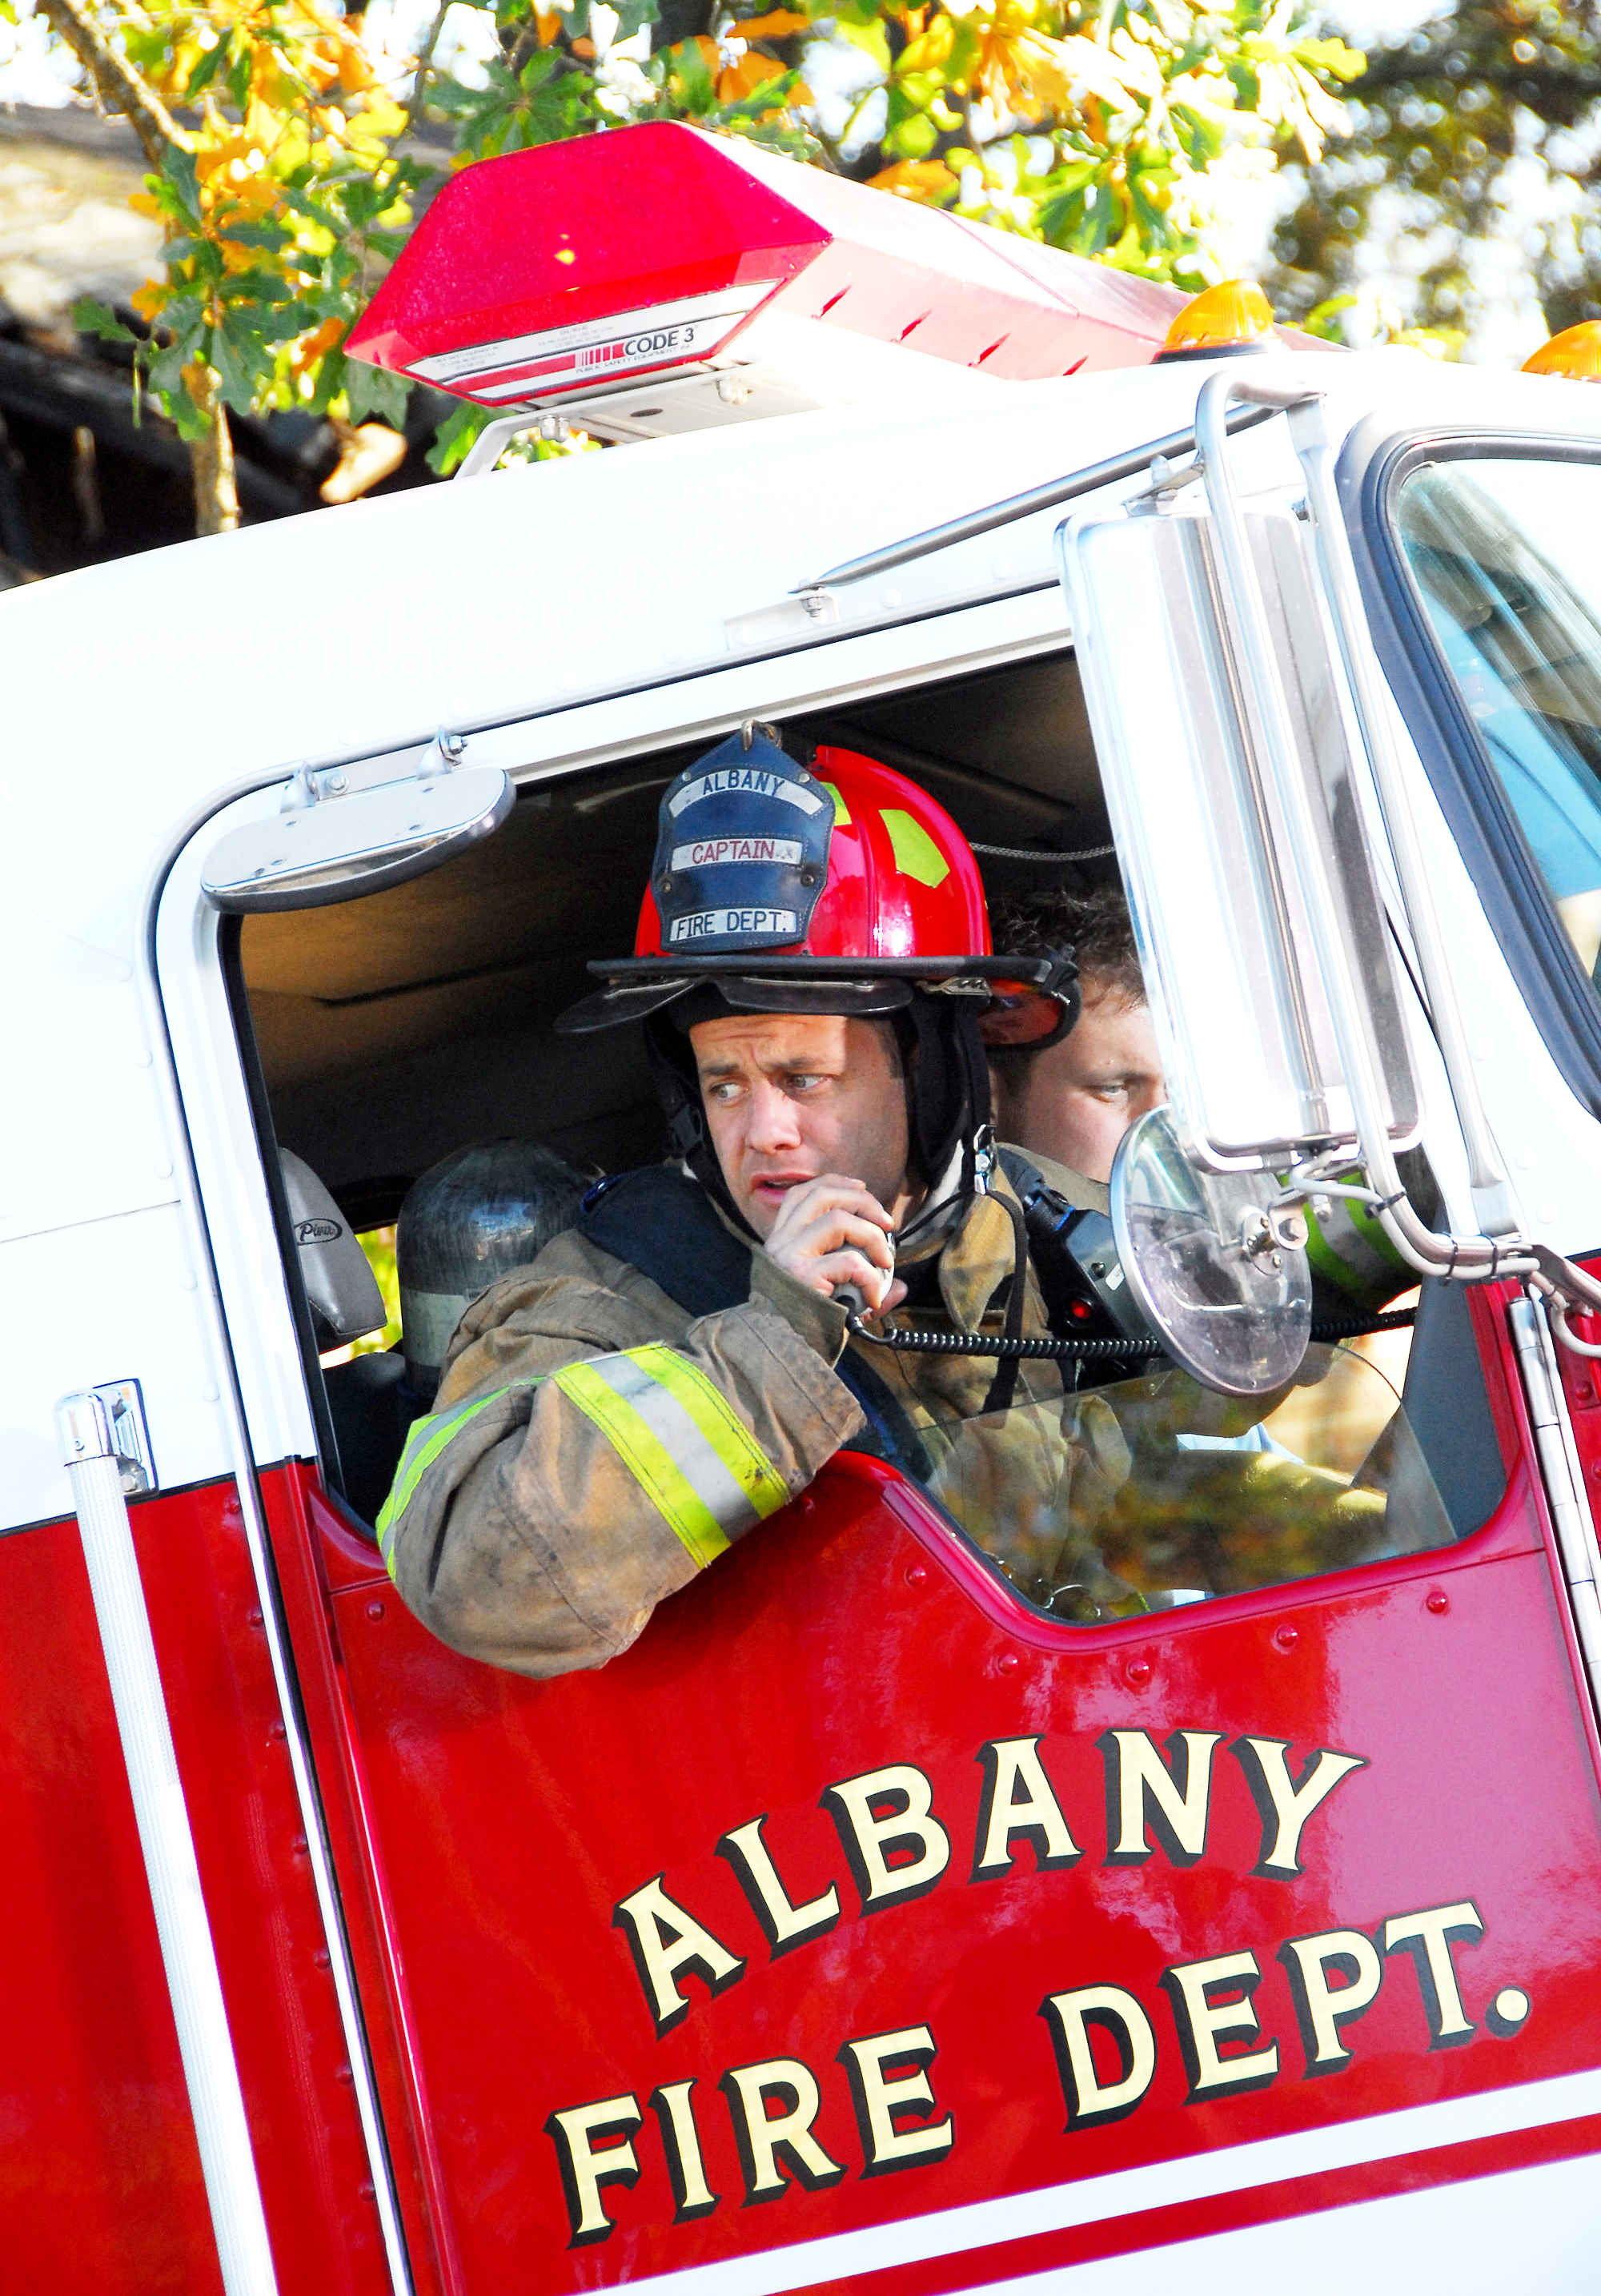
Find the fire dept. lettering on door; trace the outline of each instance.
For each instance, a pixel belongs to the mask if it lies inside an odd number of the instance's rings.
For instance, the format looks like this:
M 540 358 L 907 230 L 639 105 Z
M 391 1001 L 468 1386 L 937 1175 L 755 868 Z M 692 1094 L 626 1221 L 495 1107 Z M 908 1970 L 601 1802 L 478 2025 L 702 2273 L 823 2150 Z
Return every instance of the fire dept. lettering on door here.
M 1484 1923 L 1471 1899 L 1389 1914 L 1373 1931 L 1342 1927 L 1286 1938 L 1276 1949 L 1294 2004 L 1295 2036 L 1265 2033 L 1253 2004 L 1263 1964 L 1249 1947 L 1171 1964 L 1158 1978 L 1159 2004 L 1064 1960 L 1062 1986 L 1041 1999 L 1040 2079 L 1059 2082 L 1067 2136 L 1134 2114 L 1150 2089 L 1163 2050 L 1177 2050 L 1190 2103 L 1258 2091 L 1285 2076 L 1308 2079 L 1337 2074 L 1354 2061 L 1359 2021 L 1397 1974 L 1418 1990 L 1433 2049 L 1464 2046 L 1482 2029 L 1466 2012 L 1454 1956 L 1482 1937 Z M 548 2116 L 575 2248 L 608 2238 L 607 2188 L 637 2184 L 645 2144 L 659 2144 L 680 2222 L 778 2198 L 792 2183 L 806 2192 L 944 2160 L 960 2141 L 954 2116 L 939 2100 L 936 2034 L 923 2022 L 886 2032 L 843 2036 L 833 2068 L 781 2055 L 560 2109 Z M 969 1861 L 961 1860 L 922 1770 L 897 1763 L 828 1784 L 823 1793 L 861 1918 L 953 1884 L 1012 1881 L 1074 1866 L 1084 1856 L 1032 1735 L 989 1741 L 975 1754 L 983 1781 Z M 1261 1824 L 1255 1876 L 1293 1882 L 1320 1811 L 1367 1766 L 1366 1757 L 1316 1746 L 1293 1761 L 1287 1740 L 1178 1728 L 1160 1747 L 1144 1729 L 1107 1729 L 1096 1742 L 1104 1767 L 1106 1866 L 1140 1866 L 1156 1856 L 1186 1867 L 1204 1858 L 1218 1756 L 1237 1764 Z M 689 2015 L 689 1981 L 715 1996 L 747 1980 L 750 1958 L 669 1893 L 659 1874 L 620 1899 L 613 1912 L 658 2040 Z M 773 1959 L 807 1947 L 846 1918 L 843 1880 L 798 1903 L 767 1848 L 760 1814 L 730 1829 L 718 1842 Z M 702 2115 L 719 2108 L 730 2116 L 743 2190 L 722 2194 L 710 2189 L 702 2143 Z M 815 2134 L 826 2080 L 843 2083 L 856 2123 L 860 2159 L 834 2158 Z M 1505 2038 L 1527 2020 L 1530 1997 L 1509 1983 L 1494 1994 L 1481 2025 Z

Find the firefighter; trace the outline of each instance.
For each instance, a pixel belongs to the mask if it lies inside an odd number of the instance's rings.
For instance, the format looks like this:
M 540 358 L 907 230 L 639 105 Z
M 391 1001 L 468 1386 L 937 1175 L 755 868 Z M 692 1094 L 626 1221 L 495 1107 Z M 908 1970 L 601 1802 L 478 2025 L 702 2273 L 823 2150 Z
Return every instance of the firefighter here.
M 472 1305 L 450 1343 L 434 1413 L 414 1426 L 378 1527 L 386 1563 L 412 1610 L 458 1650 L 538 1677 L 602 1663 L 634 1641 L 657 1604 L 802 1490 L 842 1445 L 874 1450 L 929 1483 L 1036 1600 L 1065 1582 L 1080 1614 L 1099 1615 L 1135 1598 L 1100 1569 L 1088 1527 L 1114 1496 L 1130 1455 L 1105 1406 L 1067 1394 L 1055 1363 L 892 1352 L 849 1337 L 842 1287 L 851 1285 L 870 1327 L 1046 1334 L 1018 1201 L 991 1152 L 982 1021 L 1043 1040 L 1072 1021 L 1071 962 L 993 959 L 977 865 L 954 822 L 916 786 L 874 761 L 824 749 L 809 768 L 750 727 L 679 775 L 663 795 L 654 863 L 633 957 L 592 967 L 606 983 L 559 1024 L 579 1034 L 642 1021 L 677 1163 L 624 1175 L 592 1192 L 578 1226 Z
M 1106 886 L 1084 894 L 1062 890 L 998 905 L 994 923 L 1008 945 L 1034 955 L 1060 946 L 1075 951 L 1081 1009 L 1073 1029 L 1046 1049 L 997 1047 L 992 1053 L 997 1128 L 1001 1136 L 1063 1168 L 1080 1182 L 1069 1199 L 1103 1211 L 1116 1148 L 1128 1127 L 1166 1098 L 1160 1057 L 1126 902 L 1120 888 Z
M 1129 912 L 1121 886 L 1080 893 L 1063 889 L 997 904 L 995 923 L 1009 949 L 1037 956 L 1071 947 L 1075 955 L 1081 1010 L 1072 1029 L 1044 1047 L 991 1046 L 996 1127 L 1002 1139 L 1020 1144 L 1067 1202 L 1104 1213 L 1109 1210 L 1106 1185 L 1122 1134 L 1139 1116 L 1167 1099 L 1154 1021 L 1145 996 Z M 1315 1315 L 1319 1321 L 1377 1315 L 1417 1282 L 1373 1214 L 1350 1200 L 1334 1198 L 1310 1223 L 1309 1249 L 1315 1281 Z M 1405 1168 L 1412 1201 L 1432 1207 L 1438 1198 L 1424 1160 L 1412 1153 Z

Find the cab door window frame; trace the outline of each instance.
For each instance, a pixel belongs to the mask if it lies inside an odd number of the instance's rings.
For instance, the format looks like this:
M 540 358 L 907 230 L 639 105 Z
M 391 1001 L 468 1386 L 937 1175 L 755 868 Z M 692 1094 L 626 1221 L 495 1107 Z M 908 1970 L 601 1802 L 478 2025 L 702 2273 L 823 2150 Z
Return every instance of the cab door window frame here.
M 1372 416 L 1354 430 L 1340 458 L 1336 476 L 1374 644 L 1424 768 L 1519 991 L 1564 1080 L 1585 1111 L 1601 1119 L 1601 1002 L 1578 960 L 1541 872 L 1442 651 L 1405 554 L 1396 515 L 1397 494 L 1408 475 L 1441 463 L 1492 458 L 1601 466 L 1601 443 L 1537 431 L 1445 426 L 1426 434 L 1396 435 L 1383 417 Z

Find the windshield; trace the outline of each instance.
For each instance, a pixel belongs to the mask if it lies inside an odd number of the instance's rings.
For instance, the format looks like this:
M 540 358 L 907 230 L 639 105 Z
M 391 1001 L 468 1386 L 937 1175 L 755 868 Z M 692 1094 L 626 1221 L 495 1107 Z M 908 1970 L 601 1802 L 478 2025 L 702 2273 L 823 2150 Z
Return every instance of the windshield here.
M 1312 1346 L 1293 1384 L 1252 1403 L 1220 1397 L 1177 1368 L 1004 1410 L 941 1420 L 921 1430 L 928 1488 L 1026 1599 L 1055 1616 L 1090 1625 L 1450 1545 L 1454 1532 L 1392 1382 L 1355 1346 Z
M 1397 530 L 1441 647 L 1584 970 L 1595 981 L 1601 955 L 1601 468 L 1581 463 L 1489 456 L 1433 465 L 1408 474 L 1398 490 Z

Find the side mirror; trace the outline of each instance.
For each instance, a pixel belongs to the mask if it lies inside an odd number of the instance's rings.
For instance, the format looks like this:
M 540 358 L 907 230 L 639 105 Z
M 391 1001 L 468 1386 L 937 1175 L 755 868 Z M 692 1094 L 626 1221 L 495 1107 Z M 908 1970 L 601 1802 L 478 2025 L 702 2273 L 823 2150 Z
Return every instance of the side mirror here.
M 1354 735 L 1303 529 L 1287 503 L 1256 502 L 1242 512 L 1244 537 L 1261 603 L 1260 655 L 1284 703 L 1273 729 L 1261 725 L 1244 669 L 1244 639 L 1222 574 L 1213 521 L 1193 495 L 1178 506 L 1070 521 L 1058 534 L 1061 569 L 1109 808 L 1180 1132 L 1202 1160 L 1223 1169 L 1357 1145 L 1358 1124 L 1303 890 L 1307 870 L 1318 871 L 1376 1070 L 1384 1127 L 1398 1147 L 1415 1138 L 1420 1110 L 1353 760 Z
M 1310 1339 L 1312 1288 L 1303 1215 L 1279 1208 L 1277 1185 L 1269 1173 L 1210 1171 L 1186 1154 L 1170 1111 L 1152 1109 L 1128 1129 L 1119 1147 L 1111 1178 L 1112 1221 L 1120 1259 L 1137 1305 L 1176 1362 L 1208 1388 L 1235 1397 L 1258 1397 L 1286 1385 L 1301 1366 Z
M 280 813 L 230 830 L 212 849 L 201 871 L 203 890 L 216 909 L 234 914 L 300 909 L 333 904 L 387 889 L 430 871 L 496 830 L 513 809 L 516 790 L 499 767 L 462 767 L 407 775 L 342 795 L 323 795 L 305 773 L 295 775 Z

